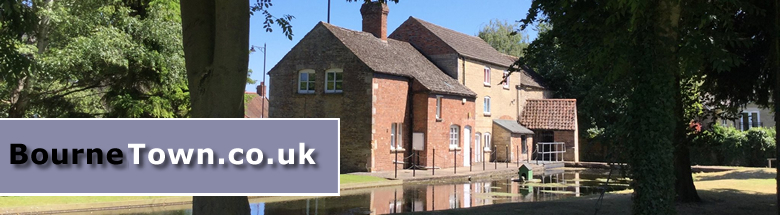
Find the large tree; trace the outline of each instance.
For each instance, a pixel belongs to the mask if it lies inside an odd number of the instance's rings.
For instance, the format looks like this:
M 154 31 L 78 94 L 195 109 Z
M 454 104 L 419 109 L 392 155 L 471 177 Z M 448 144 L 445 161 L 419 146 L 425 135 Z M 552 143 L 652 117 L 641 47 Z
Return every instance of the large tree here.
M 606 94 L 613 97 L 607 101 L 624 101 L 626 116 L 610 127 L 629 150 L 629 162 L 636 191 L 634 213 L 672 212 L 670 193 L 671 187 L 662 174 L 671 175 L 669 165 L 673 157 L 670 149 L 674 149 L 677 197 L 682 200 L 694 201 L 698 200 L 691 178 L 688 146 L 685 140 L 690 119 L 694 118 L 701 109 L 703 95 L 719 95 L 713 88 L 722 91 L 732 90 L 724 84 L 712 87 L 710 78 L 723 82 L 734 81 L 722 77 L 729 73 L 746 73 L 739 68 L 749 65 L 760 68 L 766 68 L 767 63 L 744 59 L 750 58 L 761 59 L 767 54 L 760 54 L 748 50 L 762 50 L 769 45 L 750 46 L 770 34 L 765 32 L 773 27 L 755 19 L 766 19 L 767 13 L 758 1 L 698 2 L 674 1 L 599 1 L 538 0 L 533 3 L 525 24 L 539 21 L 554 26 L 550 31 L 540 34 L 540 39 L 531 44 L 526 55 L 530 64 L 535 60 L 550 68 L 566 70 L 561 77 L 566 77 L 566 71 L 571 71 L 578 80 L 589 77 L 596 77 L 597 83 L 623 87 L 623 92 Z M 747 72 L 759 78 L 739 84 L 744 89 L 740 95 L 767 98 L 768 93 L 752 93 L 768 79 L 759 77 L 772 76 L 765 70 L 755 69 Z M 540 56 L 551 56 L 552 62 L 545 62 Z M 540 43 L 546 43 L 551 50 L 541 49 Z M 731 99 L 731 105 L 739 105 L 745 103 Z M 728 97 L 720 96 L 716 101 L 722 103 Z M 753 57 L 738 53 L 743 52 L 753 52 Z M 597 86 L 588 89 L 604 88 Z
M 189 109 L 186 81 L 184 77 L 184 63 L 181 45 L 179 14 L 178 0 L 166 0 L 124 1 L 120 0 L 103 1 L 91 0 L 0 0 L 0 47 L 0 74 L 3 78 L 0 82 L 0 109 L 3 116 L 13 117 L 186 117 Z
M 490 20 L 488 24 L 486 25 L 479 31 L 477 36 L 484 40 L 494 48 L 500 52 L 506 54 L 519 57 L 522 57 L 523 51 L 528 45 L 528 37 L 521 33 L 514 30 L 519 27 L 519 23 L 508 23 L 507 21 L 495 20 Z

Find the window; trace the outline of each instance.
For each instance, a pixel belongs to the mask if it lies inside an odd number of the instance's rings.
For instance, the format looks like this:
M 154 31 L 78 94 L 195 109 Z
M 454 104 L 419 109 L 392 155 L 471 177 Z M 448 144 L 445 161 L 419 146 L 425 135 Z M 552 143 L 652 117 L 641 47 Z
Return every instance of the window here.
M 521 138 L 521 150 L 523 154 L 526 154 L 527 152 L 527 137 L 526 135 L 522 135 Z
M 484 69 L 484 85 L 486 86 L 490 86 L 490 68 L 486 67 Z
M 391 149 L 395 149 L 396 147 L 396 139 L 397 127 L 397 123 L 392 123 L 391 130 L 390 145 Z
M 503 74 L 503 79 L 505 80 L 503 86 L 504 89 L 509 89 L 509 80 L 510 82 L 509 76 L 508 78 L 509 73 L 508 71 L 504 71 Z
M 491 149 L 491 134 L 489 133 L 485 133 L 483 134 L 484 138 L 484 151 L 490 151 Z
M 442 97 L 443 96 L 437 95 L 436 97 L 436 118 L 437 120 L 441 120 L 442 119 L 441 116 Z
M 459 140 L 459 127 L 456 125 L 452 125 L 450 129 L 450 149 L 456 149 L 458 148 Z
M 299 71 L 299 77 L 298 81 L 299 85 L 298 92 L 301 94 L 312 94 L 314 93 L 315 81 L 315 74 L 314 70 L 308 69 L 304 70 Z
M 403 131 L 403 124 L 401 123 L 392 123 L 391 128 L 391 137 L 390 144 L 391 150 L 400 149 L 402 149 L 403 139 L 402 135 Z
M 750 128 L 762 126 L 760 122 L 759 112 L 752 111 L 754 112 L 745 111 L 740 114 L 739 124 L 740 128 L 740 130 L 745 131 L 750 129 Z
M 342 91 L 343 75 L 343 70 L 341 69 L 330 69 L 326 71 L 325 93 L 340 93 L 344 91 Z
M 490 115 L 491 109 L 490 105 L 491 99 L 489 96 L 487 96 L 484 98 L 483 111 L 485 115 Z

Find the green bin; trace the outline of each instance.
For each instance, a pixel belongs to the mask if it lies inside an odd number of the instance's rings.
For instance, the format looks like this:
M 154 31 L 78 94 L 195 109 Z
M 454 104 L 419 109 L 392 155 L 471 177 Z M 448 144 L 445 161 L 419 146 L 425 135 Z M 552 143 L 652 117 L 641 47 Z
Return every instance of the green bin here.
M 532 179 L 533 177 L 533 171 L 530 167 L 525 164 L 522 164 L 519 168 L 519 172 L 518 172 L 520 180 L 522 181 L 523 180 L 527 181 Z

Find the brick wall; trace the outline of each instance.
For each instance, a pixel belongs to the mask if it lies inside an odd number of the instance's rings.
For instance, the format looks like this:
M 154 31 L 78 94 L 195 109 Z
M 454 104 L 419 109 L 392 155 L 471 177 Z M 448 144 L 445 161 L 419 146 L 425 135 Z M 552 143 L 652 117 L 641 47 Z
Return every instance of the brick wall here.
M 371 140 L 371 105 L 373 72 L 360 61 L 356 56 L 321 25 L 318 25 L 301 40 L 279 63 L 270 70 L 269 97 L 270 105 L 269 109 L 270 117 L 275 118 L 341 118 L 341 172 L 367 171 L 370 166 Z M 325 70 L 333 68 L 343 68 L 343 93 L 324 93 Z M 316 79 L 315 94 L 299 94 L 297 90 L 298 82 L 298 72 L 305 69 L 314 69 Z
M 467 98 L 464 104 L 463 97 L 446 95 L 429 94 L 425 92 L 415 94 L 414 99 L 415 103 L 414 106 L 420 106 L 420 102 L 424 106 L 428 107 L 422 115 L 423 110 L 415 108 L 415 113 L 414 117 L 415 125 L 415 132 L 421 132 L 425 133 L 425 150 L 420 153 L 421 158 L 420 165 L 429 166 L 434 166 L 444 168 L 450 168 L 454 166 L 456 161 L 458 166 L 465 166 L 464 161 L 469 162 L 463 158 L 464 150 L 464 138 L 469 138 L 469 142 L 473 144 L 474 138 L 474 121 L 473 117 L 474 109 L 474 100 L 471 98 Z M 450 126 L 457 125 L 459 132 L 458 145 L 460 150 L 450 150 L 449 146 L 450 140 Z M 442 97 L 441 119 L 436 119 L 436 105 L 437 95 Z M 464 131 L 467 126 L 471 128 L 471 133 L 464 135 Z M 432 154 L 435 147 L 436 155 Z M 435 165 L 433 160 L 435 155 Z M 420 116 L 425 114 L 427 117 Z
M 373 123 L 372 127 L 374 146 L 372 147 L 373 155 L 373 167 L 370 171 L 382 171 L 393 170 L 396 166 L 393 161 L 395 160 L 395 151 L 391 149 L 390 142 L 391 139 L 392 123 L 402 123 L 401 136 L 403 140 L 399 145 L 406 149 L 411 149 L 411 123 L 410 119 L 412 110 L 410 108 L 411 100 L 408 96 L 409 84 L 409 80 L 405 78 L 376 73 L 374 77 L 373 82 L 372 111 Z M 406 151 L 398 151 L 398 159 L 401 160 L 406 156 Z M 396 168 L 403 169 L 404 165 L 400 163 Z
M 567 161 L 574 161 L 575 159 L 575 147 L 574 149 L 575 144 L 574 139 L 575 141 L 575 132 L 573 131 L 554 131 L 554 134 L 555 142 L 565 142 L 566 152 L 564 155 L 564 160 Z

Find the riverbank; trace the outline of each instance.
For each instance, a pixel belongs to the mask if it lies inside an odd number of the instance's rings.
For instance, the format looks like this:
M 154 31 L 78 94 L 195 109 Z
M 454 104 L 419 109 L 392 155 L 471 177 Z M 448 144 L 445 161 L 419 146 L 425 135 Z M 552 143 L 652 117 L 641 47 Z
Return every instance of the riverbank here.
M 749 214 L 754 215 L 777 214 L 776 197 L 776 170 L 765 168 L 751 168 L 737 167 L 727 171 L 699 173 L 694 174 L 695 184 L 703 203 L 687 204 L 677 203 L 678 214 Z M 598 195 L 593 195 L 577 198 L 570 198 L 552 201 L 515 203 L 498 204 L 469 208 L 440 211 L 411 213 L 416 214 L 479 214 L 483 215 L 504 214 L 595 214 Z M 604 215 L 619 214 L 630 214 L 631 208 L 631 190 L 606 194 L 598 214 Z

